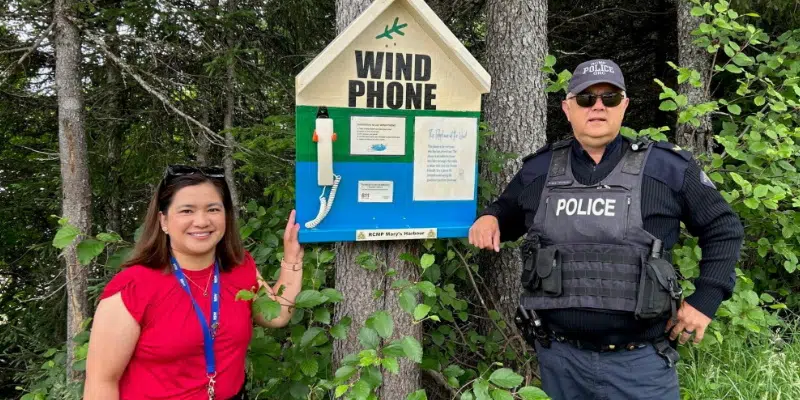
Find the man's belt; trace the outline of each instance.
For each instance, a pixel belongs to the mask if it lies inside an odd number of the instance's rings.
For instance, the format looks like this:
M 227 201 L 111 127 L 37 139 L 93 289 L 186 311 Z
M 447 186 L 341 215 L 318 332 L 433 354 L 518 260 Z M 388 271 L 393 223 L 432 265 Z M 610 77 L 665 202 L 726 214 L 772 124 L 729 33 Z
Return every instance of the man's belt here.
M 599 352 L 612 352 L 625 350 L 630 351 L 640 349 L 650 345 L 654 342 L 650 341 L 635 341 L 620 343 L 599 343 L 583 340 L 573 339 L 559 334 L 555 332 L 551 332 L 550 336 L 552 340 L 568 344 L 578 349 Z

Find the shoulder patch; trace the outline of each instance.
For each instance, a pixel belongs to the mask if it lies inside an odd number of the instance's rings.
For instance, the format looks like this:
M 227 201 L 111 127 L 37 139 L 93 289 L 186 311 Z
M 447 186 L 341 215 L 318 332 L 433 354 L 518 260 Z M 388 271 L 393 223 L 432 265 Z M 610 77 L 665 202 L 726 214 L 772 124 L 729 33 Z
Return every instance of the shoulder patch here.
M 678 155 L 687 161 L 688 161 L 694 156 L 690 152 L 683 149 L 677 145 L 667 142 L 660 141 L 654 143 L 654 146 L 660 148 L 668 150 Z
M 710 178 L 705 172 L 701 170 L 700 174 L 701 174 L 700 180 L 702 184 L 713 189 L 717 189 L 713 182 Z

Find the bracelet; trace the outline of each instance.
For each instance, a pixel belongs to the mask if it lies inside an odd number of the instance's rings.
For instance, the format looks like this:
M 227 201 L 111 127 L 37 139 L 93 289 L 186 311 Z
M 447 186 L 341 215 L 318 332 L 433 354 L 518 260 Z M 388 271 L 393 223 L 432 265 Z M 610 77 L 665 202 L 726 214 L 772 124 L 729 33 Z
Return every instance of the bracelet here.
M 302 270 L 302 261 L 294 263 L 290 263 L 284 260 L 286 259 L 282 258 L 281 257 L 280 263 L 281 261 L 281 267 L 284 268 L 288 268 L 292 270 L 293 271 L 297 271 Z M 295 267 L 299 266 L 299 268 Z

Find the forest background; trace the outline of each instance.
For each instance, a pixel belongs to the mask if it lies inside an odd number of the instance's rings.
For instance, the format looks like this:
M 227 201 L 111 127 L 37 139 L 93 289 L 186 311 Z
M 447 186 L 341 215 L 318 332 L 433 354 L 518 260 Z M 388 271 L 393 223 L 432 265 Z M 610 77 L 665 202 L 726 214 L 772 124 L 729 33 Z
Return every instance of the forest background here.
M 134 243 L 147 202 L 167 164 L 223 165 L 235 191 L 242 235 L 265 277 L 275 277 L 281 252 L 281 228 L 294 202 L 294 76 L 367 6 L 370 0 L 86 0 L 0 0 L 0 350 L 0 398 L 47 399 L 80 398 L 88 335 L 97 297 Z M 521 158 L 547 142 L 570 136 L 560 105 L 572 68 L 590 58 L 612 58 L 624 69 L 630 102 L 622 134 L 668 140 L 692 151 L 743 221 L 746 233 L 734 296 L 723 303 L 702 345 L 681 347 L 680 375 L 683 398 L 800 398 L 800 345 L 795 340 L 800 302 L 800 172 L 800 1 L 792 0 L 680 1 L 428 0 L 428 4 L 492 75 L 492 91 L 484 97 L 479 156 L 481 205 L 495 197 L 517 169 Z M 306 248 L 304 291 L 296 301 L 297 312 L 289 327 L 275 330 L 256 328 L 248 357 L 248 390 L 255 399 L 377 398 L 384 399 L 544 399 L 538 387 L 535 356 L 524 344 L 513 322 L 519 272 L 517 246 L 509 243 L 498 257 L 479 253 L 460 239 L 419 242 L 315 245 Z M 691 293 L 702 253 L 687 232 L 673 254 L 686 294 Z M 257 310 L 270 316 L 277 305 L 258 294 L 242 293 L 254 297 Z

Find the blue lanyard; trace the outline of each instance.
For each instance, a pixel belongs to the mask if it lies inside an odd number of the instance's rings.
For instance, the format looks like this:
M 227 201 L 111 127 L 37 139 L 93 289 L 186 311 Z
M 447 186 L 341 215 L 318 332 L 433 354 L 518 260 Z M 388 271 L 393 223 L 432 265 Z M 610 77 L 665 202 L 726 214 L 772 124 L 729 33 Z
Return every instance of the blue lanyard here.
M 207 377 L 212 381 L 216 374 L 215 360 L 213 346 L 219 319 L 220 303 L 220 287 L 219 264 L 217 260 L 214 265 L 212 287 L 211 318 L 211 323 L 207 324 L 206 319 L 191 293 L 187 280 L 176 259 L 171 256 L 171 261 L 174 273 L 181 286 L 189 296 L 203 331 L 205 356 Z

